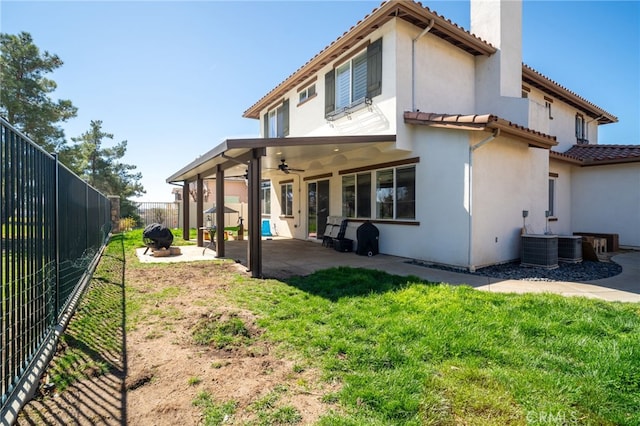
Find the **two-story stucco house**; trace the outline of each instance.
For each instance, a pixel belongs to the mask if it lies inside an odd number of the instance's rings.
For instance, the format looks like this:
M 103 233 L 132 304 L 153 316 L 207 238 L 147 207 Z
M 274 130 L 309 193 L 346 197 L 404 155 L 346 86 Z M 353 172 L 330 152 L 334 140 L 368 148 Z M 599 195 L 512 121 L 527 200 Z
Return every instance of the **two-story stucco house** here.
M 168 182 L 191 182 L 249 171 L 249 228 L 258 229 L 266 219 L 276 234 L 301 239 L 321 240 L 328 215 L 350 218 L 348 236 L 355 238 L 355 228 L 368 219 L 379 228 L 381 253 L 470 269 L 518 259 L 523 226 L 529 233 L 619 232 L 621 245 L 640 246 L 640 151 L 634 147 L 609 147 L 613 154 L 598 163 L 597 126 L 618 121 L 616 117 L 522 63 L 522 2 L 471 0 L 471 31 L 466 31 L 419 3 L 392 0 L 381 5 L 246 110 L 243 116 L 260 121 L 261 139 L 227 140 L 168 178 Z M 615 198 L 610 191 L 594 195 L 593 187 L 619 184 L 631 195 Z M 259 268 L 260 244 L 258 236 L 250 242 L 251 269 Z

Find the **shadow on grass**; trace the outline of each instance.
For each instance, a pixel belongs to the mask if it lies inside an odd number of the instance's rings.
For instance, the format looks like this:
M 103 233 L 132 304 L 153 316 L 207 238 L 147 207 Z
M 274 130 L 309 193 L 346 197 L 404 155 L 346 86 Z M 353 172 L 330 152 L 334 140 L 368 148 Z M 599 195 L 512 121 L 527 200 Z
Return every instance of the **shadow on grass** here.
M 99 263 L 76 311 L 62 337 L 56 354 L 46 374 L 56 387 L 48 390 L 45 385 L 38 396 L 24 407 L 17 424 L 43 424 L 48 425 L 81 424 L 127 425 L 125 378 L 127 374 L 125 295 L 125 254 L 122 233 L 113 236 Z
M 321 270 L 307 276 L 302 277 L 298 276 L 285 279 L 281 281 L 302 291 L 334 301 L 347 297 L 355 297 L 373 294 L 379 294 L 402 289 L 413 283 L 422 283 L 436 285 L 415 276 L 402 276 L 392 275 L 382 271 L 362 268 L 340 267 L 335 267 L 329 269 Z

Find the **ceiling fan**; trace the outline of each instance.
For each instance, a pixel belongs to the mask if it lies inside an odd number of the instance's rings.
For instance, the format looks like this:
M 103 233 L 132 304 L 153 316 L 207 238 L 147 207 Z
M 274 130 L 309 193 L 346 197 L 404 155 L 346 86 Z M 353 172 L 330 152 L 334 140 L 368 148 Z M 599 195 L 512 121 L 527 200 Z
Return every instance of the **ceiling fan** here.
M 303 172 L 305 171 L 301 169 L 291 168 L 289 167 L 284 158 L 281 159 L 281 164 L 278 165 L 278 169 L 283 172 L 287 174 L 288 174 L 292 171 L 299 172 Z

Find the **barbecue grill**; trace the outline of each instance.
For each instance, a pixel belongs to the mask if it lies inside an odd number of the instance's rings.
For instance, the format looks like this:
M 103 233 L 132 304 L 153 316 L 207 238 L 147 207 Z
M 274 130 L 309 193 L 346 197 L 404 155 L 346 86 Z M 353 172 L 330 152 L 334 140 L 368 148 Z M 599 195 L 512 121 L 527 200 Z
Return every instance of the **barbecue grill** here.
M 143 235 L 143 241 L 147 248 L 144 253 L 145 255 L 149 249 L 156 250 L 164 248 L 168 250 L 173 241 L 173 235 L 167 227 L 158 223 L 153 223 L 144 228 Z
M 369 221 L 365 221 L 362 225 L 357 228 L 357 246 L 356 253 L 359 255 L 373 256 L 379 253 L 379 229 Z

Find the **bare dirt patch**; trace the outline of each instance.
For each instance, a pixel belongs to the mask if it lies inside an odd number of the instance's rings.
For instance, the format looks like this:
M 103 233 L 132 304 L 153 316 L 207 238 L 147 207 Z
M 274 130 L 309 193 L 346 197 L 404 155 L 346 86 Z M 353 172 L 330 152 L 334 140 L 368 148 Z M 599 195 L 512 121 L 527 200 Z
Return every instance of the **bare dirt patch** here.
M 279 424 L 269 420 L 269 410 L 287 407 L 297 413 L 296 424 L 312 424 L 332 406 L 322 402 L 322 395 L 335 390 L 334 386 L 321 382 L 316 371 L 304 368 L 277 353 L 274 347 L 264 339 L 255 314 L 231 305 L 225 297 L 226 291 L 242 270 L 232 263 L 214 265 L 206 262 L 126 268 L 126 301 L 139 307 L 126 314 L 122 354 L 108 354 L 115 364 L 109 373 L 80 381 L 62 393 L 52 392 L 31 402 L 23 412 L 18 424 L 71 424 L 194 425 L 204 423 L 203 408 L 193 404 L 199 395 L 207 394 L 215 404 L 234 403 L 235 413 L 226 417 L 226 424 Z M 247 330 L 242 339 L 226 346 L 215 343 L 198 344 L 193 337 L 194 329 L 205 320 L 224 322 L 230 318 L 238 318 Z

